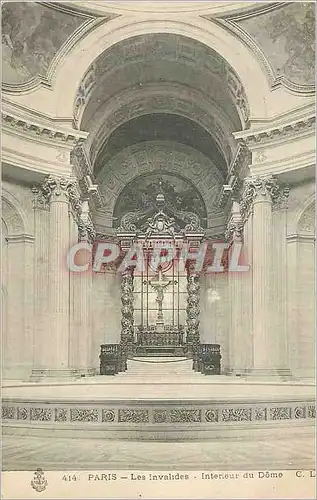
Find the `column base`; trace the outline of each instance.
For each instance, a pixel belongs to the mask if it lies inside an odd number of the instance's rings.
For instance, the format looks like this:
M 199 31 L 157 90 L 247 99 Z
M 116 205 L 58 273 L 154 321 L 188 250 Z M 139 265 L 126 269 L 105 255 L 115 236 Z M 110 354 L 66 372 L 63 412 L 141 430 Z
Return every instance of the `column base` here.
M 296 380 L 295 379 L 291 372 L 289 368 L 252 368 L 246 371 L 245 376 L 255 379 L 272 381 L 274 379 L 286 381 Z
M 32 369 L 32 364 L 22 363 L 11 363 L 11 365 L 9 366 L 4 366 L 2 372 L 2 380 L 5 381 L 27 381 L 29 378 L 30 373 Z
M 316 372 L 314 368 L 308 367 L 310 368 L 304 368 L 296 369 L 294 372 L 295 375 L 298 380 L 305 380 L 310 381 L 315 380 Z
M 88 368 L 80 368 L 76 370 L 79 372 L 79 376 L 80 378 L 93 377 L 97 375 L 98 373 L 96 368 L 91 368 L 92 367 Z
M 80 378 L 81 374 L 80 370 L 71 368 L 61 369 L 39 368 L 41 369 L 32 369 L 32 371 L 29 380 L 32 382 L 37 382 L 45 380 L 56 381 L 76 379 Z
M 233 368 L 229 368 L 225 371 L 225 375 L 228 376 L 240 378 L 244 378 L 249 375 L 249 370 L 244 368 L 244 369 Z

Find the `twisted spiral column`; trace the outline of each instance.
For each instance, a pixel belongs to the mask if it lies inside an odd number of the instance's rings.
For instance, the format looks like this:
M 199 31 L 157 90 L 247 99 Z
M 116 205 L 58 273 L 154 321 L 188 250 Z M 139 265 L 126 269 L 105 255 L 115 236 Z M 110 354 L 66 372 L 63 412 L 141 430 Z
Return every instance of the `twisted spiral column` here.
M 130 353 L 133 347 L 134 337 L 133 326 L 134 328 L 134 309 L 133 305 L 134 297 L 133 274 L 133 270 L 129 269 L 122 275 L 121 282 L 121 344 L 124 350 Z
M 200 323 L 200 309 L 199 305 L 200 301 L 200 282 L 198 274 L 192 269 L 188 267 L 187 282 L 187 306 L 186 310 L 187 314 L 186 325 L 186 336 L 187 352 L 189 356 L 193 355 L 193 369 L 197 370 L 198 354 L 198 350 L 200 339 L 199 327 Z

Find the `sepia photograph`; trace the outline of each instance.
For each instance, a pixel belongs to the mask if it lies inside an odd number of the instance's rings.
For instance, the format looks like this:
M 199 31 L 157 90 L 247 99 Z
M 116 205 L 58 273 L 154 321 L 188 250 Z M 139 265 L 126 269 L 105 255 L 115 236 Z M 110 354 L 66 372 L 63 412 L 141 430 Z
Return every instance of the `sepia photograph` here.
M 30 1 L 2 1 L 2 78 L 1 167 L 2 225 L 1 264 L 2 428 L 2 499 L 118 499 L 315 498 L 316 343 L 315 166 L 316 161 L 315 102 L 315 2 L 115 0 Z

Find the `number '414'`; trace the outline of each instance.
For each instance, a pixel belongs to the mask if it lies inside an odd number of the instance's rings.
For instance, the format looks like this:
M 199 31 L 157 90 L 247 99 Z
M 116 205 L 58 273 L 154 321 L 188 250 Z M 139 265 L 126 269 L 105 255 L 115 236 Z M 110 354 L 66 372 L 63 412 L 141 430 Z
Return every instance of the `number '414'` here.
M 76 481 L 78 480 L 77 476 L 73 474 L 74 475 L 64 475 L 62 478 L 63 481 Z

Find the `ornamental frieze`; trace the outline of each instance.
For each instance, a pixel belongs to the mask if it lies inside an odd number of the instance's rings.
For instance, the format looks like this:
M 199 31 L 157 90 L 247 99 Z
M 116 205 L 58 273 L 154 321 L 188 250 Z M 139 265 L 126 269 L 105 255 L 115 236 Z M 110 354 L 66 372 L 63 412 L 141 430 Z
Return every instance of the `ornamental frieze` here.
M 17 419 L 21 425 L 23 420 L 28 426 L 30 422 L 35 426 L 43 422 L 52 422 L 58 427 L 60 423 L 74 423 L 79 422 L 94 426 L 97 422 L 102 426 L 117 424 L 124 425 L 132 423 L 144 425 L 149 424 L 171 424 L 185 423 L 196 427 L 198 422 L 211 425 L 221 425 L 232 422 L 242 425 L 247 425 L 251 422 L 272 422 L 288 420 L 304 420 L 313 421 L 316 416 L 316 408 L 313 402 L 300 402 L 296 401 L 285 403 L 263 402 L 227 404 L 223 403 L 203 404 L 198 402 L 192 405 L 178 405 L 143 404 L 136 407 L 130 406 L 125 406 L 121 404 L 109 406 L 101 404 L 88 404 L 84 407 L 65 402 L 62 408 L 58 403 L 27 403 L 22 404 L 9 401 L 3 401 L 2 410 L 3 425 L 10 424 Z

